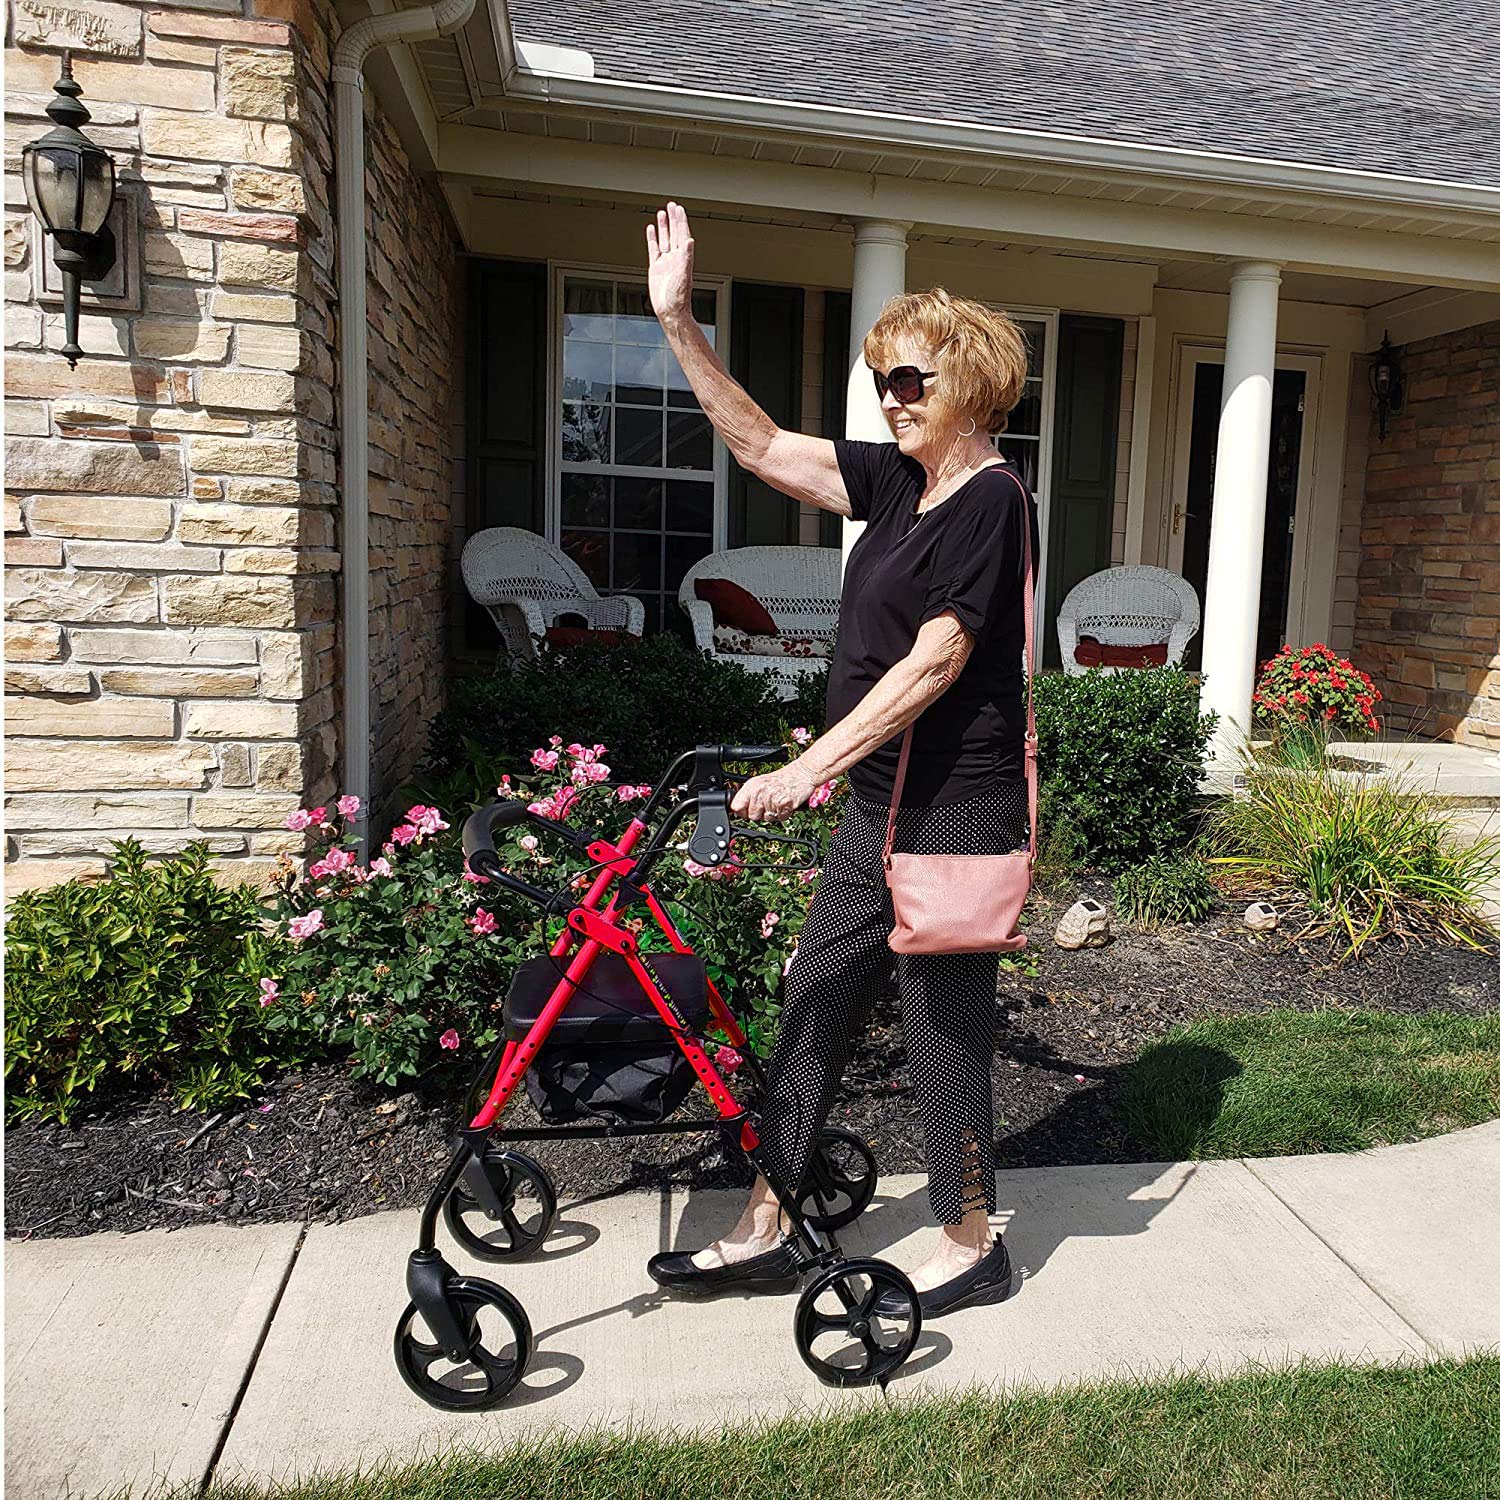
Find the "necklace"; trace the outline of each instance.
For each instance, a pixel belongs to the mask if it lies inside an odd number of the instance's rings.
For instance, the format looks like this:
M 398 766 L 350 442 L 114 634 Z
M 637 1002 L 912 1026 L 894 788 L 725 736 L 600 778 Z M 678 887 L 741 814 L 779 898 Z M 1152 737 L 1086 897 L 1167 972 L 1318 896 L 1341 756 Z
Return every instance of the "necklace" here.
M 918 510 L 911 526 L 902 535 L 903 540 L 912 533 L 925 515 L 947 501 L 980 473 L 991 467 L 1001 466 L 989 463 L 985 463 L 956 484 L 938 500 L 929 505 L 925 510 Z

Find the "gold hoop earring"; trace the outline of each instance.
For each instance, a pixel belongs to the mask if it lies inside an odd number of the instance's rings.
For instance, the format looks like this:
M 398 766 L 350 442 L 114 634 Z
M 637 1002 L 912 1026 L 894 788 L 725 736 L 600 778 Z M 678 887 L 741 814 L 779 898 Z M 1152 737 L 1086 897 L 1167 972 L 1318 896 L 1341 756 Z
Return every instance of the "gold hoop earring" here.
M 973 436 L 977 430 L 977 425 L 972 417 L 970 418 L 967 432 L 960 430 L 958 434 L 961 438 L 967 438 Z

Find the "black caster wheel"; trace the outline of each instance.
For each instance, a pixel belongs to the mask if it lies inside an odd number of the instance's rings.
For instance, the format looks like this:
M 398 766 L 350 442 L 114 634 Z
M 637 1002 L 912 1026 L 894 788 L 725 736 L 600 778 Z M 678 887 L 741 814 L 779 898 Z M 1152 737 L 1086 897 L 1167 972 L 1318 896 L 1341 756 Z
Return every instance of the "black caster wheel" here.
M 833 1231 L 851 1224 L 869 1206 L 879 1178 L 874 1156 L 864 1139 L 852 1131 L 831 1125 L 820 1132 L 807 1177 L 808 1187 L 798 1201 L 798 1208 L 810 1225 L 821 1231 Z
M 864 1258 L 846 1261 L 824 1270 L 800 1295 L 793 1328 L 799 1354 L 823 1383 L 840 1387 L 883 1385 L 913 1351 L 921 1330 L 921 1310 L 917 1295 L 906 1275 L 887 1262 Z
M 398 1369 L 406 1385 L 426 1403 L 441 1410 L 459 1412 L 488 1410 L 501 1403 L 522 1377 L 533 1347 L 532 1331 L 524 1308 L 511 1293 L 492 1283 L 478 1278 L 454 1277 L 447 1284 L 447 1292 L 469 1339 L 472 1358 L 466 1362 L 453 1360 L 431 1334 L 414 1301 L 408 1305 L 395 1330 L 394 1353 Z
M 477 1258 L 495 1262 L 520 1260 L 531 1254 L 543 1244 L 557 1215 L 556 1193 L 544 1169 L 528 1156 L 491 1144 L 485 1148 L 480 1167 L 494 1195 L 494 1203 L 485 1204 L 465 1177 L 476 1168 L 472 1163 L 450 1192 L 444 1203 L 444 1219 L 456 1242 Z

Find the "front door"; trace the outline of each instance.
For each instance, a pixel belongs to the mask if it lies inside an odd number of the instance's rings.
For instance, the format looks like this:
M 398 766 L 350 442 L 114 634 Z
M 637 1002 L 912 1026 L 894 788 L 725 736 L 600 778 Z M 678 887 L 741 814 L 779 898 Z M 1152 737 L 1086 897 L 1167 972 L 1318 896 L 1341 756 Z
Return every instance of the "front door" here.
M 1302 433 L 1310 412 L 1309 392 L 1314 362 L 1288 358 L 1285 368 L 1279 361 L 1273 384 L 1269 460 L 1256 651 L 1257 664 L 1271 656 L 1289 639 L 1294 564 L 1300 561 L 1293 548 L 1299 499 L 1307 488 L 1302 461 Z M 1185 359 L 1180 414 L 1177 496 L 1171 516 L 1170 565 L 1192 584 L 1204 609 L 1223 381 L 1223 360 L 1198 354 Z M 1201 669 L 1202 626 L 1185 653 L 1184 666 L 1191 670 Z

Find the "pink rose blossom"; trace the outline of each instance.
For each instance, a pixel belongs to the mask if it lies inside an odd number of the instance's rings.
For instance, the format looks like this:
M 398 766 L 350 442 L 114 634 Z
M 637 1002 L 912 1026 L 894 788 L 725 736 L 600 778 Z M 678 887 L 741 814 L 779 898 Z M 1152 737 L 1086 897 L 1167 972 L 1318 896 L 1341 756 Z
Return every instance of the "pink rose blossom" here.
M 560 819 L 566 816 L 568 810 L 577 798 L 577 792 L 570 786 L 559 787 L 554 798 L 555 811 L 554 816 Z
M 316 881 L 321 881 L 336 871 L 330 866 L 326 858 L 316 862 L 308 867 L 308 876 Z M 324 894 L 320 889 L 319 894 Z
M 421 833 L 429 835 L 448 828 L 449 824 L 441 818 L 439 808 L 417 804 L 407 811 L 406 816 L 409 822 L 415 824 Z
M 530 853 L 535 852 L 538 846 L 538 840 L 535 835 L 527 834 L 522 836 L 519 840 L 520 847 Z
M 445 1050 L 456 1051 L 460 1046 L 460 1037 L 455 1029 L 449 1028 L 439 1038 L 439 1046 Z
M 561 736 L 555 734 L 549 737 L 549 745 L 555 748 L 562 745 L 562 741 Z
M 322 908 L 314 908 L 302 917 L 292 919 L 288 925 L 288 936 L 295 941 L 301 941 L 323 929 L 324 925 Z
M 833 794 L 837 781 L 832 779 L 823 783 L 814 790 L 809 797 L 808 802 L 809 808 L 815 808 L 827 802 Z
M 532 752 L 530 759 L 532 766 L 539 770 L 550 771 L 556 767 L 559 757 L 557 750 L 546 750 L 539 748 Z
M 714 1063 L 721 1072 L 732 1075 L 743 1065 L 743 1057 L 737 1049 L 727 1045 L 720 1045 L 714 1053 Z
M 528 804 L 528 811 L 535 814 L 549 817 L 554 816 L 555 809 L 551 798 L 534 801 Z
M 772 933 L 772 929 L 779 923 L 780 919 L 779 915 L 772 911 L 767 911 L 763 916 L 760 926 L 760 932 L 763 939 L 769 939 Z
M 326 807 L 321 806 L 310 810 L 309 815 L 310 821 L 321 826 L 326 820 Z
M 475 884 L 486 884 L 491 883 L 490 878 L 477 874 L 466 868 L 461 875 L 461 880 L 466 883 Z
M 497 923 L 493 914 L 482 908 L 477 908 L 466 924 L 478 936 L 493 934 L 497 928 Z
M 371 861 L 369 867 L 369 874 L 390 877 L 394 874 L 388 859 L 382 856 Z
M 359 798 L 350 793 L 348 797 L 340 797 L 337 804 L 340 816 L 351 819 L 359 817 Z
M 810 742 L 813 737 L 810 729 L 800 726 L 791 730 L 791 738 L 799 745 L 804 746 Z
M 401 824 L 392 829 L 391 839 L 396 843 L 403 846 L 408 845 L 421 836 L 418 829 L 410 824 Z
M 259 981 L 260 997 L 260 1004 L 262 1008 L 268 1006 L 279 996 L 279 984 L 275 979 L 263 978 Z
M 299 808 L 287 817 L 284 826 L 291 831 L 304 831 L 313 824 L 313 818 L 308 810 Z

